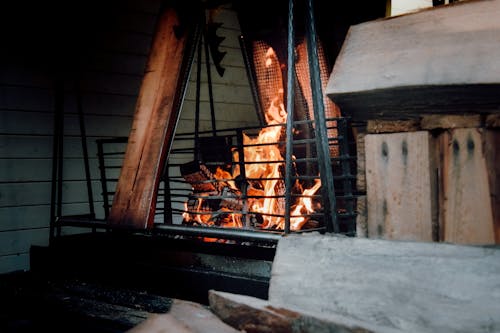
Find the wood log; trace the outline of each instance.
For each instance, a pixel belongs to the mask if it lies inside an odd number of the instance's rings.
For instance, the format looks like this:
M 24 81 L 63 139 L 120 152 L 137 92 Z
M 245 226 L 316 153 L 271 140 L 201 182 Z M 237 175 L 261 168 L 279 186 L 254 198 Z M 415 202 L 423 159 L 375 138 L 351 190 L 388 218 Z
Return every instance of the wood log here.
M 393 120 L 389 121 L 385 120 L 368 120 L 367 125 L 366 131 L 371 134 L 382 133 L 408 132 L 418 131 L 420 127 L 418 120 L 413 119 L 411 120 Z
M 384 134 L 369 134 L 365 136 L 365 144 L 366 160 L 371 162 L 366 164 L 368 231 L 368 237 L 373 238 L 379 238 L 422 241 L 431 241 L 435 238 L 433 234 L 433 223 L 437 223 L 436 218 L 436 196 L 434 174 L 435 167 L 432 151 L 432 139 L 428 132 L 424 131 L 417 132 Z
M 335 64 L 326 90 L 328 95 L 341 109 L 345 115 L 351 115 L 355 120 L 385 118 L 392 119 L 412 117 L 418 118 L 421 114 L 468 113 L 472 110 L 487 113 L 498 113 L 500 81 L 500 26 L 500 0 L 477 0 L 460 2 L 452 5 L 437 7 L 411 14 L 363 23 L 351 26 Z
M 440 201 L 440 221 L 441 239 L 446 242 L 466 244 L 492 244 L 495 240 L 494 226 L 487 169 L 482 140 L 482 131 L 478 129 L 455 129 L 443 133 L 438 137 L 441 154 L 440 168 L 441 172 Z
M 359 322 L 352 319 L 333 315 L 328 319 L 312 315 L 309 313 L 299 312 L 280 306 L 275 306 L 268 301 L 248 296 L 210 290 L 209 295 L 210 308 L 225 322 L 237 329 L 245 332 L 266 333 L 285 333 L 344 332 L 362 332 L 366 333 L 373 332 L 387 332 L 380 328 L 372 327 L 368 324 Z
M 109 218 L 109 223 L 118 226 L 129 227 L 143 229 L 153 225 L 157 191 L 160 178 L 173 135 L 178 112 L 178 102 L 183 94 L 183 83 L 186 63 L 182 60 L 189 58 L 183 56 L 188 53 L 187 43 L 188 38 L 187 32 L 178 37 L 175 32 L 180 23 L 176 11 L 171 8 L 165 8 L 160 18 L 139 95 L 128 143 Z
M 364 239 L 305 233 L 301 235 L 290 235 L 279 240 L 273 264 L 269 293 L 269 302 L 276 308 L 281 306 L 296 311 L 314 311 L 319 316 L 340 315 L 345 318 L 355 318 L 364 322 L 403 332 L 463 332 L 500 331 L 500 321 L 500 252 L 499 248 L 465 246 L 448 244 Z
M 426 130 L 441 129 L 466 128 L 480 127 L 482 123 L 481 117 L 478 113 L 474 115 L 426 115 L 422 117 L 421 124 L 421 128 Z

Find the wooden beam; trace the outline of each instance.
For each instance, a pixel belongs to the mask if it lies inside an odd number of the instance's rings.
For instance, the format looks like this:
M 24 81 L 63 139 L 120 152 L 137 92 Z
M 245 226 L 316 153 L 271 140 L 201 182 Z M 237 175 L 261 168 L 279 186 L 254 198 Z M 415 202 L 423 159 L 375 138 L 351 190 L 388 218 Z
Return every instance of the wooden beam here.
M 494 69 L 500 66 L 500 0 L 477 0 L 460 2 L 449 6 L 442 6 L 405 15 L 358 24 L 351 27 L 333 69 L 326 91 L 328 95 L 341 109 L 344 114 L 352 116 L 356 120 L 367 119 L 419 117 L 423 113 L 460 113 L 473 111 L 487 113 L 499 113 L 500 95 L 500 71 Z
M 183 75 L 186 71 L 184 59 L 186 59 L 188 39 L 187 32 L 180 36 L 175 31 L 180 24 L 178 15 L 174 9 L 166 7 L 160 18 L 139 95 L 122 169 L 118 182 L 109 218 L 109 223 L 121 227 L 144 229 L 152 226 L 156 202 L 157 191 L 165 160 L 172 141 L 175 126 L 178 116 L 178 102 L 183 94 L 183 87 L 182 80 L 187 79 Z
M 490 194 L 487 165 L 483 149 L 483 141 L 481 129 L 455 129 L 441 134 L 438 139 L 441 153 L 440 170 L 441 175 L 440 198 L 440 237 L 442 241 L 464 244 L 493 244 L 495 240 L 494 226 Z
M 480 127 L 482 123 L 481 116 L 478 114 L 472 115 L 426 115 L 422 117 L 421 124 L 421 128 L 426 130 L 441 129 L 466 128 Z
M 432 139 L 429 133 L 425 131 L 417 132 L 382 134 L 369 134 L 365 136 L 366 168 L 367 196 L 368 234 L 369 238 L 379 238 L 403 240 L 432 241 L 435 237 L 433 233 L 433 224 L 437 223 L 436 207 L 435 174 L 434 160 L 432 152 Z
M 368 120 L 367 125 L 366 131 L 371 134 L 382 133 L 410 132 L 416 131 L 420 128 L 418 120 L 413 119 L 411 120 L 390 120 L 392 121 L 384 120 Z
M 491 202 L 495 233 L 495 243 L 500 245 L 500 130 L 486 130 L 484 133 L 484 144 L 483 144 L 489 182 L 489 186 Z
M 304 333 L 327 332 L 338 332 L 353 333 L 362 332 L 366 333 L 375 332 L 391 332 L 381 328 L 376 328 L 369 324 L 354 320 L 351 318 L 345 318 L 339 315 L 327 317 L 314 316 L 313 311 L 306 312 L 300 311 L 296 311 L 280 306 L 275 306 L 271 302 L 253 297 L 211 290 L 209 292 L 209 301 L 211 310 L 220 318 L 225 322 L 242 332 L 267 333 L 273 332 L 278 333 Z

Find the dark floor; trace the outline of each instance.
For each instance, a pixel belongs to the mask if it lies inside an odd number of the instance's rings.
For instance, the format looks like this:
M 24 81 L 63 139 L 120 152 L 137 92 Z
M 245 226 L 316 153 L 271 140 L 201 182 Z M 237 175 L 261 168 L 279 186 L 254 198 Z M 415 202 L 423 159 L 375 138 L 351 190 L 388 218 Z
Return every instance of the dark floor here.
M 208 304 L 208 290 L 212 289 L 267 298 L 271 266 L 274 253 L 274 248 L 235 244 L 208 244 L 186 240 L 136 235 L 87 234 L 59 238 L 49 247 L 34 247 L 31 252 L 31 271 L 0 275 L 0 332 L 37 332 L 43 331 L 88 332 L 123 332 L 141 322 L 151 313 L 167 313 L 173 298 Z

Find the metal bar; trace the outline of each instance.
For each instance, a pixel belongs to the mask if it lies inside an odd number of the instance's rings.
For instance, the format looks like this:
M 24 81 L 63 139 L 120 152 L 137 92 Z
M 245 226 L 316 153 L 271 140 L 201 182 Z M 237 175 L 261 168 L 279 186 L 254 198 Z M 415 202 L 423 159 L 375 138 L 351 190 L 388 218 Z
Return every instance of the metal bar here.
M 247 214 L 248 207 L 247 192 L 247 183 L 245 165 L 244 153 L 243 142 L 243 133 L 240 129 L 237 133 L 237 142 L 238 158 L 238 162 L 240 170 L 240 178 L 241 176 L 240 184 L 241 182 L 240 189 L 242 194 L 241 197 L 243 204 L 242 220 L 244 221 L 246 227 L 248 228 L 251 226 L 249 217 Z
M 64 84 L 61 79 L 56 89 L 55 103 L 56 113 L 58 113 L 58 125 L 59 129 L 58 134 L 58 158 L 57 181 L 57 213 L 56 213 L 58 217 L 62 216 L 63 187 L 63 160 L 64 126 Z M 60 237 L 61 231 L 61 227 L 58 225 L 56 225 L 56 236 Z
M 102 193 L 104 213 L 106 220 L 109 216 L 109 208 L 110 208 L 108 195 L 109 195 L 107 187 L 106 170 L 105 161 L 103 151 L 104 151 L 103 147 L 103 143 L 101 140 L 97 140 L 98 158 L 99 167 L 100 173 L 100 177 Z
M 264 114 L 261 106 L 257 87 L 254 76 L 254 72 L 252 69 L 250 61 L 248 55 L 248 51 L 245 40 L 243 35 L 240 35 L 238 40 L 239 40 L 240 47 L 246 71 L 249 84 L 251 89 L 253 102 L 254 102 L 254 106 L 261 125 L 265 125 Z
M 289 0 L 288 5 L 288 27 L 287 50 L 287 104 L 286 108 L 287 112 L 286 133 L 286 139 L 285 172 L 285 223 L 284 228 L 285 234 L 289 234 L 290 232 L 291 196 L 292 184 L 293 163 L 292 159 L 293 151 L 293 129 L 294 107 L 294 81 L 295 69 L 294 44 L 295 40 L 294 25 L 294 4 L 293 0 Z
M 75 83 L 76 87 L 76 97 L 78 117 L 79 121 L 80 133 L 82 148 L 84 162 L 84 166 L 86 182 L 88 200 L 89 210 L 91 216 L 95 217 L 95 212 L 93 195 L 91 179 L 88 153 L 87 140 L 86 130 L 83 109 L 82 97 L 80 83 L 80 78 L 78 77 Z
M 208 40 L 207 35 L 206 22 L 206 18 L 203 10 L 202 18 L 204 26 L 203 30 L 203 34 L 205 57 L 206 68 L 209 99 L 210 111 L 211 117 L 212 135 L 216 137 L 216 123 L 214 103 L 213 97 L 212 84 L 211 71 L 210 58 Z
M 246 241 L 255 241 L 257 242 L 262 241 L 276 243 L 281 237 L 281 233 L 251 231 L 243 229 L 222 228 L 210 227 L 191 227 L 176 225 L 155 225 L 155 231 L 159 233 L 190 236 L 201 237 L 199 236 L 206 237 L 228 239 Z
M 200 156 L 199 155 L 199 133 L 200 111 L 200 105 L 201 83 L 201 72 L 202 50 L 202 39 L 200 35 L 198 42 L 197 51 L 197 61 L 196 84 L 195 107 L 195 121 L 194 144 L 194 160 L 199 160 Z
M 55 102 L 54 115 L 54 124 L 52 156 L 52 167 L 51 190 L 50 220 L 49 231 L 49 242 L 52 243 L 54 239 L 55 235 L 56 216 L 57 198 L 58 170 L 60 166 L 59 163 L 59 153 L 60 135 L 61 131 L 60 124 L 61 124 L 60 119 L 62 117 L 61 110 L 62 112 L 61 106 L 59 102 L 59 96 L 62 84 L 57 76 L 54 83 Z
M 307 19 L 306 30 L 307 46 L 311 86 L 313 99 L 315 122 L 315 136 L 317 140 L 317 150 L 320 160 L 319 166 L 322 185 L 323 201 L 326 223 L 326 228 L 327 232 L 339 233 L 339 227 L 336 215 L 336 204 L 334 183 L 329 150 L 322 90 L 319 65 L 318 47 L 316 37 L 317 36 L 315 24 L 313 0 L 307 0 Z

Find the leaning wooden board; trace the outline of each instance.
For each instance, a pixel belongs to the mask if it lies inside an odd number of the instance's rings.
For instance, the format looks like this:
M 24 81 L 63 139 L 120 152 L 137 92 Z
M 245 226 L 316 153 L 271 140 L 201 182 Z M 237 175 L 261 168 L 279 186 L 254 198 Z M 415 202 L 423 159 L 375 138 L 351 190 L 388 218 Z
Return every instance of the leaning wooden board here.
M 186 32 L 179 37 L 175 32 L 180 23 L 176 11 L 171 8 L 165 8 L 160 18 L 137 102 L 136 109 L 125 155 L 123 166 L 119 178 L 109 218 L 109 223 L 116 226 L 141 229 L 151 227 L 153 223 L 157 191 L 167 151 L 171 142 L 178 115 L 177 103 L 183 92 L 182 86 L 184 67 L 184 56 L 187 52 L 188 37 Z
M 269 302 L 276 308 L 282 307 L 298 311 L 313 312 L 324 318 L 341 316 L 348 319 L 354 319 L 375 325 L 408 332 L 500 332 L 500 249 L 491 247 L 477 247 L 451 244 L 363 239 L 305 233 L 301 235 L 290 235 L 279 240 L 273 265 L 269 291 Z
M 386 118 L 391 119 L 402 119 L 402 117 L 418 117 L 421 113 L 497 112 L 500 99 L 500 0 L 475 0 L 460 2 L 447 6 L 442 6 L 410 14 L 351 26 L 333 69 L 326 91 L 329 97 L 340 106 L 343 112 L 357 120 Z
M 436 237 L 437 213 L 437 204 L 435 187 L 436 183 L 436 176 L 434 156 L 432 152 L 433 140 L 429 132 L 425 131 L 383 134 L 369 134 L 365 136 L 366 172 L 368 236 L 372 238 L 379 238 L 420 241 L 433 241 Z

